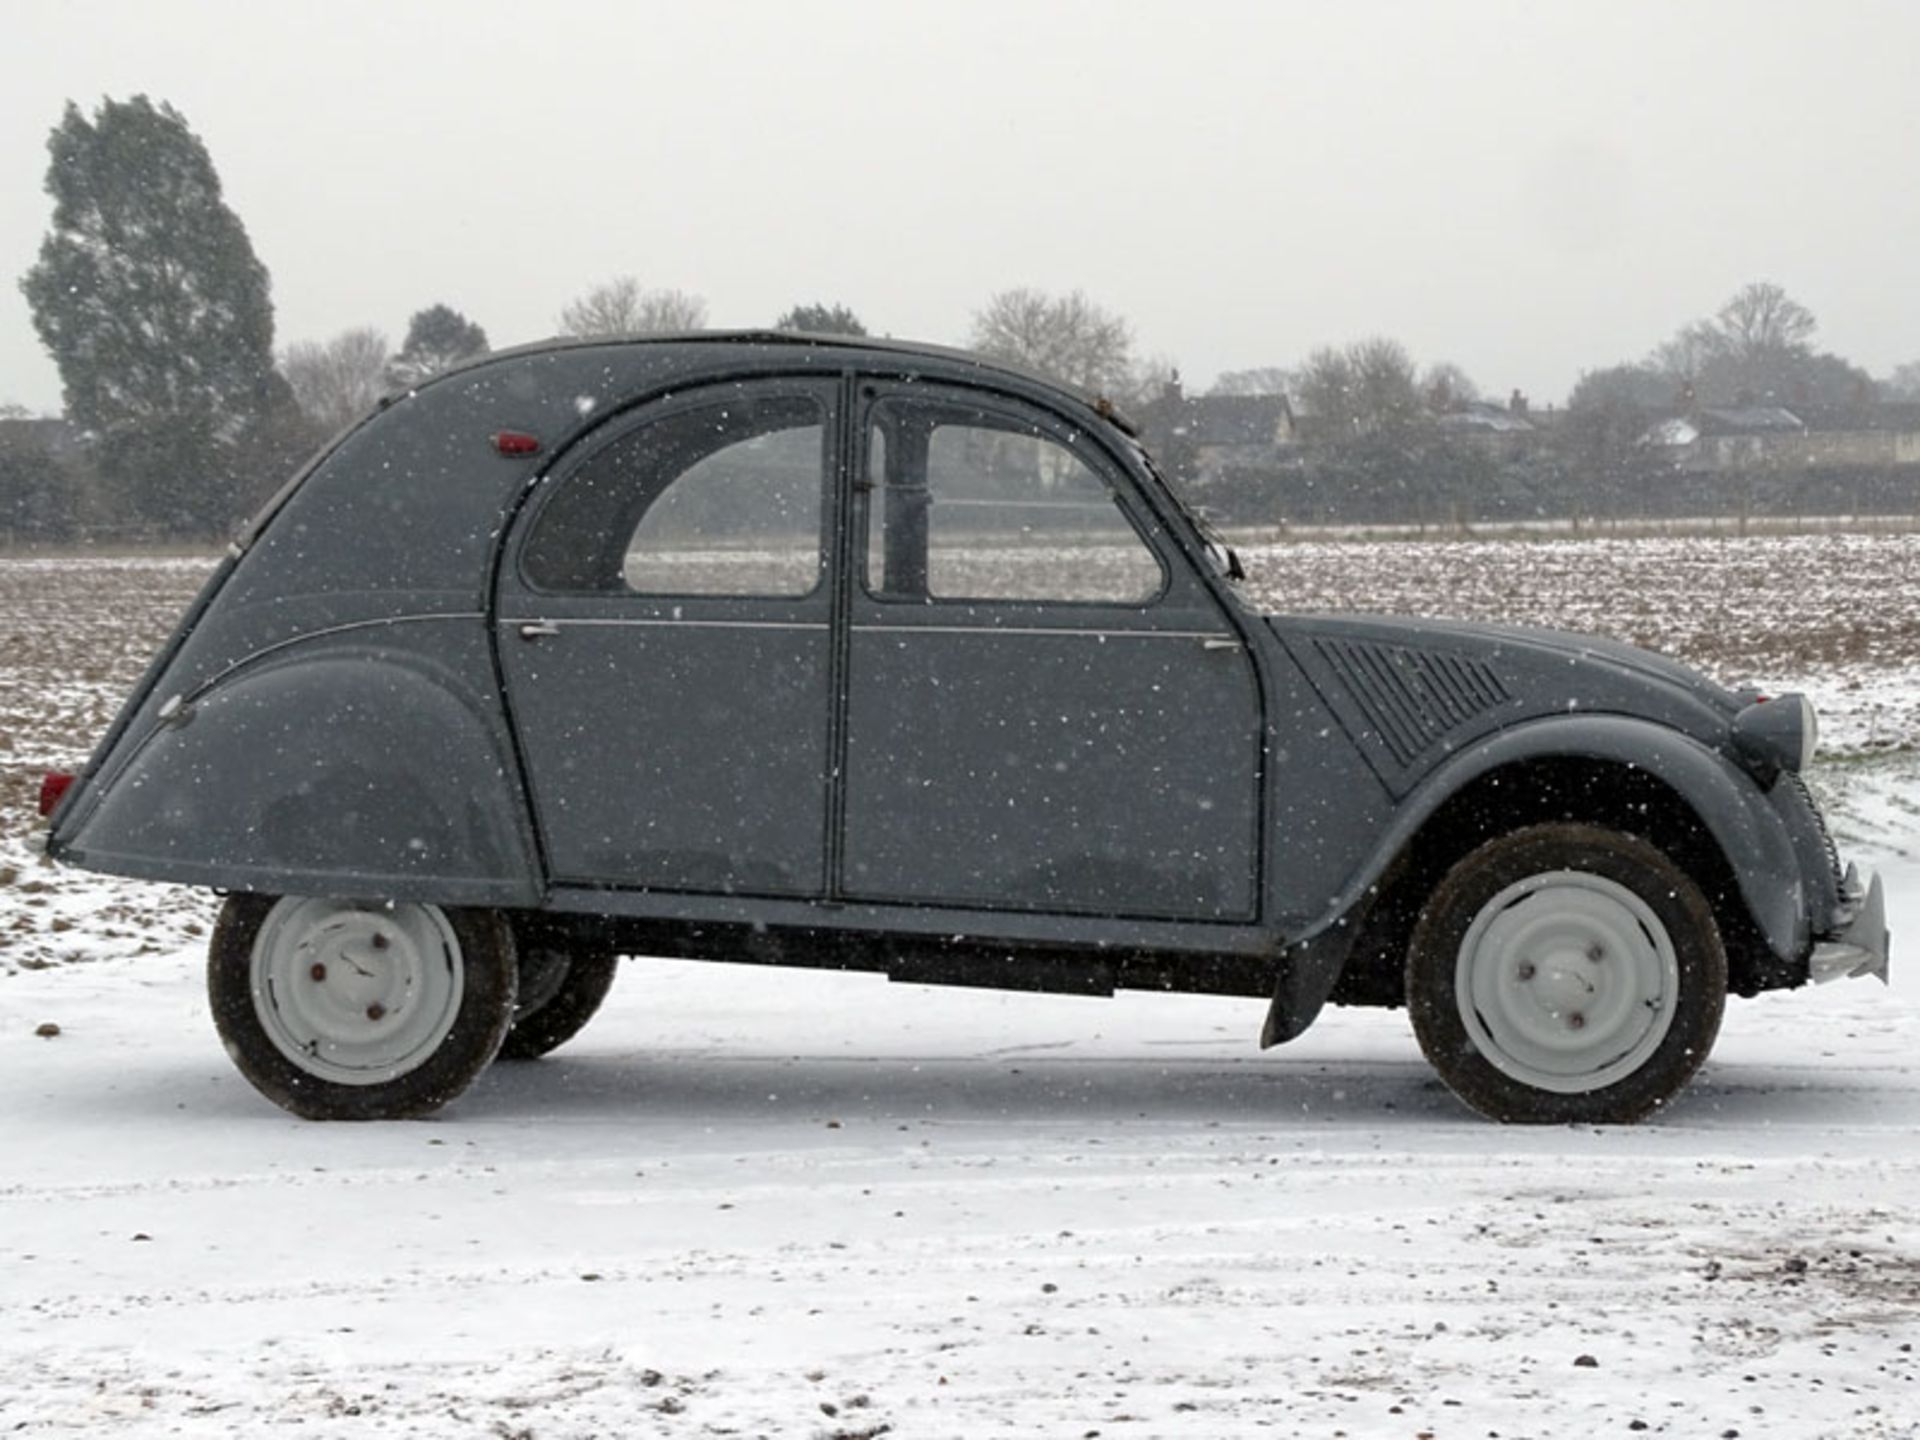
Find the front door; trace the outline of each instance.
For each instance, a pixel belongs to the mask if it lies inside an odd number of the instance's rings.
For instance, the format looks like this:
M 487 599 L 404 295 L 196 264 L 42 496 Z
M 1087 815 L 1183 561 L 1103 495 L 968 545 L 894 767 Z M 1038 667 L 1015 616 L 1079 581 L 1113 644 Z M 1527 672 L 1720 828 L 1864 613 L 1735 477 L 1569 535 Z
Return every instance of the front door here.
M 1050 414 L 1002 396 L 955 387 L 862 385 L 854 471 L 845 736 L 845 787 L 840 886 L 847 899 L 1178 919 L 1247 920 L 1257 913 L 1262 715 L 1255 666 L 1215 597 L 1112 459 Z
M 524 509 L 508 545 L 498 590 L 499 655 L 552 877 L 558 883 L 780 896 L 821 896 L 826 888 L 832 597 L 826 565 L 834 525 L 838 387 L 832 380 L 767 380 L 704 387 L 640 409 L 559 465 Z

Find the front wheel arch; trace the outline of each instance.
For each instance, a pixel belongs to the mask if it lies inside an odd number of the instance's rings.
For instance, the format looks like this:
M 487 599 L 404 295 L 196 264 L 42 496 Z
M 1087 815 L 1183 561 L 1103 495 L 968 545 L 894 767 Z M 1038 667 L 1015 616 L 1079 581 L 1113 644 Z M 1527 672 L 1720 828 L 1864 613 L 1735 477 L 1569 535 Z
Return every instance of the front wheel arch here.
M 1700 888 L 1710 904 L 1726 950 L 1731 992 L 1747 996 L 1778 984 L 1781 961 L 1757 925 L 1726 854 L 1691 803 L 1673 787 L 1644 768 L 1591 759 L 1552 757 L 1504 766 L 1463 786 L 1431 815 L 1382 873 L 1353 916 L 1354 935 L 1330 999 L 1345 1004 L 1396 1006 L 1404 1002 L 1404 961 L 1422 905 L 1448 869 L 1475 847 L 1503 833 L 1529 825 L 1556 822 L 1586 823 L 1638 835 L 1669 856 Z

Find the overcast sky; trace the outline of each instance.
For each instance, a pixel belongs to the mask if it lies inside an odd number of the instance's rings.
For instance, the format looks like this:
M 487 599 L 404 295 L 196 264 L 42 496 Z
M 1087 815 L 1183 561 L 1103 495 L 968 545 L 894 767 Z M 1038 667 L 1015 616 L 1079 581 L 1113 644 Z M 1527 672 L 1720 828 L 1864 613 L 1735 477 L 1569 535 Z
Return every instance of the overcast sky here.
M 1559 403 L 1582 369 L 1637 357 L 1752 279 L 1776 279 L 1820 317 L 1819 343 L 1880 374 L 1920 354 L 1920 5 L 1901 0 L 1332 3 L 767 3 L 366 3 L 0 2 L 0 400 L 57 410 L 60 385 L 17 288 L 49 223 L 45 140 L 65 104 L 144 92 L 177 106 L 204 142 L 273 282 L 278 345 L 374 324 L 397 343 L 413 310 L 446 301 L 481 323 L 497 346 L 543 337 L 569 298 L 620 272 L 705 296 L 716 326 L 763 326 L 796 301 L 846 302 L 878 333 L 960 343 L 984 297 L 1006 286 L 1078 289 L 1131 320 L 1140 352 L 1168 356 L 1200 387 L 1221 370 L 1294 362 L 1315 346 L 1385 332 L 1425 361 L 1455 360 L 1487 391 Z

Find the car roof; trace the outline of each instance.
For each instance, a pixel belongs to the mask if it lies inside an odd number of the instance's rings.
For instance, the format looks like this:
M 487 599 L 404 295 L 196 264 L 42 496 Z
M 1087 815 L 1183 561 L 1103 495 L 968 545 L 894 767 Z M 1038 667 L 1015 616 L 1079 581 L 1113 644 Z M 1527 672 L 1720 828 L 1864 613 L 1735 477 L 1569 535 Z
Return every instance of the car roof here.
M 599 346 L 737 346 L 784 347 L 799 350 L 833 349 L 931 360 L 1006 375 L 1074 397 L 1131 434 L 1138 431 L 1110 398 L 1020 363 L 957 347 L 889 338 L 768 329 L 741 329 L 552 338 L 488 352 L 459 363 L 421 383 L 431 383 L 497 361 Z

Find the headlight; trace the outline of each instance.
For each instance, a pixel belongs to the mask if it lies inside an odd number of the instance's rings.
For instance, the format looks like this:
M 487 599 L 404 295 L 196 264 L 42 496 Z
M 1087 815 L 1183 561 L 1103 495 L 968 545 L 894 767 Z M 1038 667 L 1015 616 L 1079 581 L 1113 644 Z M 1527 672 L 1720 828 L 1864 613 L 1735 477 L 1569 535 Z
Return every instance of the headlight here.
M 1817 746 L 1817 716 L 1811 703 L 1804 695 L 1790 694 L 1755 701 L 1737 712 L 1732 724 L 1733 741 L 1748 754 L 1773 766 L 1799 773 L 1811 763 Z

